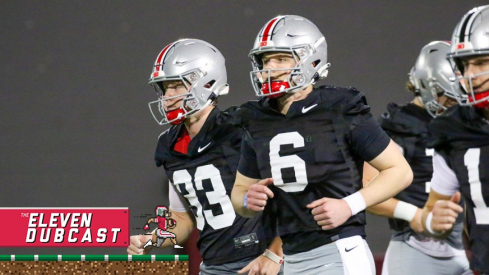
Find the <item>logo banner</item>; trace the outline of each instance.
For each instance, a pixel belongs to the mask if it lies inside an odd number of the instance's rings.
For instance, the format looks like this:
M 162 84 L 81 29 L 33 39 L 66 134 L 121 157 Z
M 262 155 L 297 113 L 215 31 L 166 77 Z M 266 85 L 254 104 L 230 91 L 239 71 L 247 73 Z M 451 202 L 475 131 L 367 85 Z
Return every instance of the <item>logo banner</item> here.
M 0 226 L 0 247 L 128 247 L 130 233 L 129 212 L 128 208 L 47 208 L 0 208 L 0 219 L 2 226 Z

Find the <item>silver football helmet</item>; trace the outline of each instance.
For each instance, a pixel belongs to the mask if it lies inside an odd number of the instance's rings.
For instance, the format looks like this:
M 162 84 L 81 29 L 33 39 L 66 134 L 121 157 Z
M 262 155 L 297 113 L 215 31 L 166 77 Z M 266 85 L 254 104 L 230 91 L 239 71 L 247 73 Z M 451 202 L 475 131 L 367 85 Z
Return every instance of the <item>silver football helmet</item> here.
M 214 102 L 218 96 L 227 94 L 229 90 L 224 57 L 214 46 L 204 41 L 196 39 L 182 39 L 168 45 L 158 54 L 148 83 L 154 87 L 158 95 L 158 100 L 149 103 L 150 110 L 157 123 L 161 125 L 182 123 L 186 118 L 196 114 Z M 187 93 L 170 97 L 164 97 L 165 93 L 165 88 L 163 84 L 166 81 L 180 81 L 185 85 Z M 173 100 L 176 98 L 181 98 L 181 106 L 175 110 L 165 110 L 164 102 L 168 100 Z
M 325 78 L 328 72 L 327 68 L 331 65 L 327 61 L 327 44 L 324 36 L 316 26 L 312 22 L 305 18 L 294 15 L 284 15 L 275 17 L 266 23 L 257 35 L 253 48 L 249 54 L 252 64 L 251 81 L 257 96 L 278 97 L 286 93 L 295 92 L 303 89 L 309 85 L 314 83 L 320 78 Z M 267 70 L 263 70 L 261 55 L 267 52 L 286 52 L 292 54 L 295 60 L 296 64 L 294 68 L 280 69 L 280 71 L 292 71 L 286 80 L 279 83 L 273 82 L 269 79 L 264 79 L 263 72 L 267 72 L 268 75 L 276 69 Z
M 480 93 L 474 93 L 473 89 L 472 80 L 476 77 L 483 75 L 489 74 L 489 71 L 480 73 L 475 75 L 464 76 L 464 67 L 462 60 L 466 58 L 489 55 L 489 40 L 488 36 L 489 24 L 489 5 L 485 5 L 473 9 L 464 15 L 457 25 L 452 36 L 451 50 L 448 57 L 454 64 L 461 75 L 457 78 L 458 86 L 462 87 L 463 94 L 456 97 L 460 105 L 473 105 L 474 107 L 483 108 L 489 106 L 489 91 L 485 91 Z
M 425 108 L 430 115 L 434 117 L 447 109 L 442 104 L 438 103 L 437 98 L 447 93 L 451 93 L 455 78 L 455 75 L 450 62 L 446 59 L 446 55 L 450 52 L 450 43 L 443 41 L 433 41 L 422 48 L 413 68 L 411 69 L 410 76 L 410 80 L 415 88 L 415 93 L 421 100 Z

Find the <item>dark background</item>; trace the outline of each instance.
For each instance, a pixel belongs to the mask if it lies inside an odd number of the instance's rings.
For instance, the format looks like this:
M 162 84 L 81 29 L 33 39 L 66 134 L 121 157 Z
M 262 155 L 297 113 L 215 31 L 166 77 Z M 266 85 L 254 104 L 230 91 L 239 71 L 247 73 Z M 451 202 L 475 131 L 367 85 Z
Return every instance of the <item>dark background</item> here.
M 0 207 L 129 207 L 131 212 L 131 228 L 143 227 L 145 220 L 133 216 L 153 213 L 156 204 L 167 205 L 166 180 L 163 169 L 157 169 L 152 158 L 158 137 L 167 127 L 156 125 L 146 104 L 157 96 L 147 84 L 155 58 L 164 46 L 180 38 L 199 38 L 214 44 L 225 55 L 231 92 L 220 100 L 221 109 L 255 98 L 249 77 L 251 65 L 247 56 L 260 29 L 268 20 L 280 14 L 297 14 L 312 20 L 322 31 L 328 43 L 328 61 L 332 64 L 328 78 L 322 83 L 340 86 L 354 86 L 365 93 L 374 115 L 378 117 L 390 101 L 405 103 L 413 98 L 404 88 L 408 73 L 422 47 L 432 40 L 449 40 L 456 23 L 470 8 L 487 3 L 472 0 L 360 1 L 205 1 L 22 1 L 0 1 Z M 91 249 L 59 248 L 0 248 L 0 254 L 124 254 L 126 248 L 95 248 Z M 384 254 L 390 235 L 387 220 L 368 215 L 368 241 L 374 254 Z M 172 249 L 164 249 L 156 253 L 174 253 Z M 143 233 L 140 229 L 133 229 L 132 234 Z M 1 226 L 10 226 L 7 221 L 0 221 Z

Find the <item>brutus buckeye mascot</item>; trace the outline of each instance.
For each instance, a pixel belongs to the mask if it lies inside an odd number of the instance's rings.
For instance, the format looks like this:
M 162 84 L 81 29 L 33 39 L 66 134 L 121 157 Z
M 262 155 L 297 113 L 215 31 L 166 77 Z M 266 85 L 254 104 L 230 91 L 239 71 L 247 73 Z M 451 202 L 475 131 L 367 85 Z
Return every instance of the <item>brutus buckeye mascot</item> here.
M 149 224 L 156 223 L 158 227 L 155 232 L 156 234 L 156 243 L 151 238 L 142 248 L 146 248 L 149 246 L 154 246 L 158 248 L 161 247 L 164 242 L 169 237 L 175 248 L 181 248 L 181 246 L 177 245 L 176 240 L 176 235 L 173 233 L 167 231 L 167 229 L 172 229 L 176 227 L 176 221 L 171 218 L 171 212 L 168 211 L 167 207 L 163 206 L 157 206 L 155 210 L 156 214 L 156 217 L 148 219 L 146 224 L 143 229 L 147 231 L 150 229 Z

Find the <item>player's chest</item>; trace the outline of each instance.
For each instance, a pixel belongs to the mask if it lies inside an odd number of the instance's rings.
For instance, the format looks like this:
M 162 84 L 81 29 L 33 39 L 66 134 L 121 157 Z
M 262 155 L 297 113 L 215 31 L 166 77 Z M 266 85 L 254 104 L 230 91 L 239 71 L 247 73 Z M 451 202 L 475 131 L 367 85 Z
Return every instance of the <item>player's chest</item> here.
M 269 162 L 271 157 L 278 156 L 297 155 L 308 162 L 320 162 L 337 161 L 338 159 L 343 159 L 341 149 L 345 136 L 346 131 L 345 124 L 336 123 L 331 119 L 326 119 L 319 117 L 311 116 L 306 119 L 302 118 L 288 119 L 283 118 L 274 120 L 264 121 L 260 121 L 251 125 L 249 129 L 252 140 L 252 145 L 257 155 L 258 161 Z

